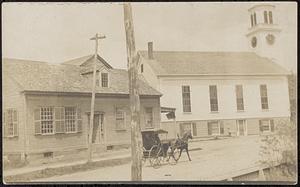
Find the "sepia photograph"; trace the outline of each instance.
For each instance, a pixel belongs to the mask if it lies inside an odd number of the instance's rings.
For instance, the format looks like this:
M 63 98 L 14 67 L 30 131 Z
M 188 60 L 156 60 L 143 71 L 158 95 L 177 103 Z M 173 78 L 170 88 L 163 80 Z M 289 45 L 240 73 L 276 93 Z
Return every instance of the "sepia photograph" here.
M 248 1 L 244 2 L 34 2 L 2 2 L 2 60 L 2 184 L 105 184 L 109 183 L 194 184 L 285 184 L 294 185 L 298 183 L 297 112 L 297 2 Z

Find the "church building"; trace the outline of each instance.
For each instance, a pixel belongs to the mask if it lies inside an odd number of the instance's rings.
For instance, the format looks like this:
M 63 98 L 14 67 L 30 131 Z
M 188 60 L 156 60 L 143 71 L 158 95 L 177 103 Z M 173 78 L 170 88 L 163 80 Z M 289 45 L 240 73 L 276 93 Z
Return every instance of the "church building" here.
M 239 136 L 270 133 L 275 129 L 277 122 L 289 120 L 290 117 L 288 85 L 287 76 L 289 72 L 283 68 L 277 63 L 279 59 L 280 49 L 280 29 L 274 13 L 276 7 L 272 5 L 256 5 L 249 9 L 249 15 L 250 27 L 246 35 L 249 43 L 249 51 L 243 52 L 200 52 L 178 51 L 154 51 L 152 42 L 148 42 L 148 51 L 139 51 L 140 58 L 139 65 L 139 72 L 147 81 L 152 87 L 160 91 L 163 95 L 161 98 L 161 106 L 171 108 L 175 111 L 175 119 L 169 119 L 164 115 L 161 116 L 162 121 L 161 126 L 168 131 L 171 136 L 175 137 L 177 133 L 180 134 L 187 130 L 191 130 L 193 135 L 197 137 L 230 135 Z

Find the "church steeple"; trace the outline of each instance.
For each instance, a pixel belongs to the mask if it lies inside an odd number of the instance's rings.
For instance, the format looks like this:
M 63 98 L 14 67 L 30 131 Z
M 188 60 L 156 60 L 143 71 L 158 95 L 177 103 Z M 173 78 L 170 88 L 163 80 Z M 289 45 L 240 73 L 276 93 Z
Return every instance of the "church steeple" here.
M 276 17 L 275 10 L 275 6 L 268 4 L 259 4 L 261 5 L 256 5 L 252 7 L 248 10 L 249 14 L 250 26 L 246 35 L 248 39 L 249 45 L 250 50 L 256 52 L 258 55 L 274 59 L 276 59 L 276 55 L 277 51 L 279 34 L 281 30 L 279 27 Z

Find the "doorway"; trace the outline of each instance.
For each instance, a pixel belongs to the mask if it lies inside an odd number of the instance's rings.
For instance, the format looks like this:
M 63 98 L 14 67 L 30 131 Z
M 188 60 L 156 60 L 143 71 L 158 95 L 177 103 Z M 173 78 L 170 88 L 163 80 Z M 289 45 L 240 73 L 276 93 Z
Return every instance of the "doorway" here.
M 104 143 L 104 137 L 105 133 L 104 128 L 104 114 L 99 113 L 95 113 L 94 116 L 93 130 L 92 137 L 92 143 L 95 144 Z M 88 124 L 90 124 L 90 114 L 88 114 Z

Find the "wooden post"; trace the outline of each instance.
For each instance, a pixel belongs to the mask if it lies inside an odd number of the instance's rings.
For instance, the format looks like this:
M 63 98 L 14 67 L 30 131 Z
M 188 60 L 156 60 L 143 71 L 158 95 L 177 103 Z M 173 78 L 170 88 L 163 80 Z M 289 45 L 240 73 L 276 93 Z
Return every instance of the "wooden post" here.
M 100 39 L 104 39 L 105 37 L 106 36 L 101 36 L 99 37 L 97 33 L 96 36 L 90 39 L 91 40 L 95 40 L 95 50 L 94 61 L 93 76 L 92 91 L 91 108 L 90 116 L 89 135 L 88 153 L 88 162 L 91 162 L 92 160 L 92 138 L 94 122 L 94 110 L 95 98 L 95 94 L 96 76 L 97 59 L 98 53 L 97 55 L 98 47 L 98 40 Z
M 132 158 L 131 173 L 131 181 L 142 181 L 142 154 L 141 156 L 142 144 L 141 132 L 140 121 L 140 102 L 138 90 L 137 75 L 138 77 L 137 71 L 138 55 L 136 54 L 135 45 L 134 32 L 132 16 L 132 12 L 130 3 L 124 3 L 124 20 L 126 36 L 127 55 L 129 76 L 129 90 L 130 98 L 131 120 L 131 152 Z

